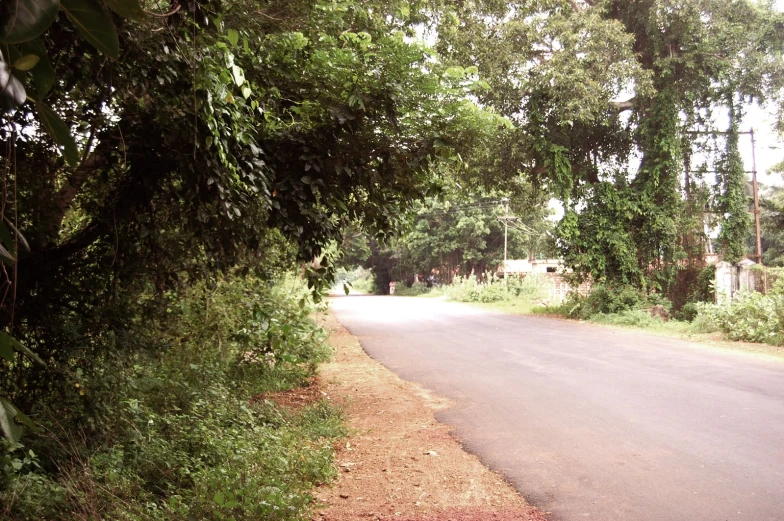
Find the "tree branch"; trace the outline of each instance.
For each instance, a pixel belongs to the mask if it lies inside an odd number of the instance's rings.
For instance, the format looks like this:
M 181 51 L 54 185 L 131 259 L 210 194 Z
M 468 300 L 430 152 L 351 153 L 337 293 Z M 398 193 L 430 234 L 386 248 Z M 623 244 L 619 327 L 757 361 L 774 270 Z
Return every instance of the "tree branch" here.
M 60 231 L 65 214 L 80 191 L 83 184 L 95 170 L 106 163 L 101 156 L 99 156 L 94 152 L 88 156 L 71 176 L 59 191 L 55 197 L 54 205 L 55 209 L 53 212 L 52 222 L 53 228 Z

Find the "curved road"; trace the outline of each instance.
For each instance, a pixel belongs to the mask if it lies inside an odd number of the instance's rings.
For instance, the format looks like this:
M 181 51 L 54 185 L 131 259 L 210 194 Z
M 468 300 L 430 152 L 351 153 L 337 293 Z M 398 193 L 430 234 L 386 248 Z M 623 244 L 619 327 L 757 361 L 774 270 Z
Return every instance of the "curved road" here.
M 503 315 L 431 299 L 398 297 L 352 296 L 332 299 L 330 307 L 370 355 L 407 380 L 413 381 L 455 401 L 455 406 L 439 414 L 440 420 L 455 427 L 455 434 L 490 467 L 504 474 L 533 505 L 550 512 L 552 520 L 651 521 L 784 521 L 784 363 L 738 353 L 720 351 L 677 340 L 540 317 Z

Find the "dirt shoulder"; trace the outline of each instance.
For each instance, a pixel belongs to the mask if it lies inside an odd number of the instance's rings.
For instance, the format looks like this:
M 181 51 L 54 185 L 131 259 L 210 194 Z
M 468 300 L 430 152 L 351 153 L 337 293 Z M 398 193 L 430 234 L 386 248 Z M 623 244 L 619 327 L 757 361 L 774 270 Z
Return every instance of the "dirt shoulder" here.
M 440 423 L 433 417 L 436 411 L 450 406 L 449 401 L 433 395 L 421 387 L 403 380 L 366 355 L 359 343 L 331 314 L 321 318 L 330 333 L 330 342 L 336 351 L 333 362 L 320 366 L 319 386 L 334 401 L 343 406 L 352 434 L 340 444 L 335 458 L 341 472 L 337 482 L 317 489 L 316 496 L 323 505 L 313 518 L 318 521 L 384 520 L 459 521 L 545 521 L 544 515 L 529 505 L 502 477 L 486 468 L 474 455 L 468 454 L 450 434 L 450 427 Z

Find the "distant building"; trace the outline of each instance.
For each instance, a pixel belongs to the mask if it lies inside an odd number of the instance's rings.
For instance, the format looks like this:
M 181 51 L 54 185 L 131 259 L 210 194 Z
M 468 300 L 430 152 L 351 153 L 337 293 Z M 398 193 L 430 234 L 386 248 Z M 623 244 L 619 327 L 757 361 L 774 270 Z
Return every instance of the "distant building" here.
M 498 270 L 501 273 L 505 272 L 509 274 L 522 274 L 557 273 L 563 273 L 571 270 L 566 270 L 562 260 L 558 259 L 540 259 L 531 261 L 527 259 L 523 260 L 506 260 L 505 265 Z

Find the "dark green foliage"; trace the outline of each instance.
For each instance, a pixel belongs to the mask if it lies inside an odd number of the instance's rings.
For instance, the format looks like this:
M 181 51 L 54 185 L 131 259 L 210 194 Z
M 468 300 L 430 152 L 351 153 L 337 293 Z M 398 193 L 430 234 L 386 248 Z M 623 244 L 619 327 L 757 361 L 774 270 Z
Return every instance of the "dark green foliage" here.
M 691 301 L 696 302 L 712 302 L 715 297 L 715 293 L 714 289 L 716 274 L 716 270 L 715 266 L 707 266 L 700 271 L 692 296 Z
M 573 267 L 577 280 L 584 280 L 589 277 L 597 281 L 611 280 L 617 283 L 640 285 L 644 284 L 644 276 L 638 260 L 638 252 L 633 239 L 633 225 L 641 213 L 632 189 L 625 187 L 618 187 L 607 181 L 591 187 L 586 198 L 587 206 L 582 212 L 568 210 L 558 226 L 557 233 L 562 240 L 558 242 L 560 252 L 566 264 Z
M 40 38 L 24 44 L 44 49 L 49 57 L 25 73 L 46 97 L 5 114 L 0 136 L 7 152 L 3 173 L 2 215 L 24 234 L 29 245 L 0 277 L 0 328 L 15 335 L 46 361 L 47 369 L 34 368 L 24 362 L 0 366 L 0 395 L 11 397 L 21 410 L 30 410 L 39 402 L 60 399 L 76 424 L 86 411 L 62 393 L 72 385 L 76 369 L 111 392 L 116 382 L 100 368 L 158 348 L 154 331 L 141 326 L 159 322 L 167 294 L 219 277 L 236 267 L 267 279 L 298 261 L 311 262 L 350 224 L 357 223 L 382 238 L 399 224 L 403 211 L 438 188 L 437 165 L 457 162 L 456 154 L 487 135 L 498 119 L 466 99 L 477 83 L 468 71 L 441 67 L 424 46 L 407 40 L 403 22 L 395 17 L 396 6 L 386 4 L 217 1 L 190 4 L 165 17 L 140 16 L 135 2 L 106 2 L 130 20 L 117 17 L 100 2 L 74 0 L 60 4 L 68 16 L 59 16 Z M 323 259 L 320 265 L 304 269 L 317 295 L 335 266 Z M 50 78 L 37 75 L 46 63 L 56 65 Z M 122 52 L 117 60 L 109 60 L 95 49 L 114 56 L 116 39 Z M 266 309 L 257 309 L 255 321 L 264 324 Z
M 674 315 L 675 319 L 688 322 L 692 322 L 697 316 L 699 312 L 699 308 L 695 302 L 688 302 L 678 311 Z
M 584 297 L 574 294 L 563 306 L 570 316 L 586 319 L 598 313 L 604 314 L 617 313 L 628 310 L 638 309 L 644 306 L 645 298 L 634 286 L 626 285 L 616 286 L 598 285 L 593 287 L 589 295 Z

